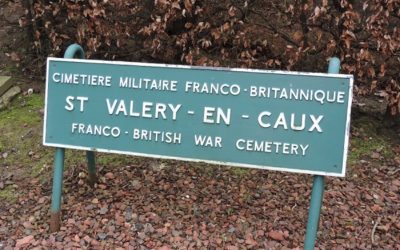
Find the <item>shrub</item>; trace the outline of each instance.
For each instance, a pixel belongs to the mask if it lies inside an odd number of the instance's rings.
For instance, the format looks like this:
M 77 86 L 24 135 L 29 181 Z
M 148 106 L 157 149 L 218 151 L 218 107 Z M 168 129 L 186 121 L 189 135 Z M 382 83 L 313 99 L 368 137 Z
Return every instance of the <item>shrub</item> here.
M 361 95 L 378 94 L 388 100 L 390 114 L 397 114 L 400 110 L 400 50 L 400 0 L 367 0 L 363 1 L 349 0 L 322 0 L 318 1 L 302 0 L 274 0 L 270 1 L 252 0 L 124 0 L 64 0 L 54 1 L 34 0 L 28 7 L 31 17 L 34 37 L 34 47 L 43 56 L 60 56 L 68 45 L 75 42 L 81 44 L 85 49 L 88 58 L 94 58 L 199 65 L 291 70 L 321 72 L 326 71 L 328 57 L 337 56 L 342 60 L 342 72 L 355 75 L 356 82 L 355 93 Z

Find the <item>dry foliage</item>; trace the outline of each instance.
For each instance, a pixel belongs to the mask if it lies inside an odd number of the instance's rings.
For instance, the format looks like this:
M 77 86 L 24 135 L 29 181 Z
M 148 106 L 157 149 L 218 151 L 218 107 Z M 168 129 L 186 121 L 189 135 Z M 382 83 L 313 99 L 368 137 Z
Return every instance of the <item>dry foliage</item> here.
M 34 0 L 32 5 L 27 4 L 28 11 L 27 18 L 21 21 L 21 25 L 33 25 L 34 46 L 42 56 L 61 56 L 62 51 L 71 43 L 76 42 L 84 46 L 89 58 L 95 58 L 215 66 L 277 69 L 322 72 L 326 70 L 327 59 L 332 56 L 338 56 L 342 61 L 342 73 L 354 74 L 356 81 L 356 94 L 378 94 L 389 101 L 389 112 L 394 115 L 400 113 L 400 29 L 400 0 L 367 0 L 363 1 L 347 0 L 287 0 L 283 1 L 239 0 L 140 0 L 62 0 L 56 1 Z

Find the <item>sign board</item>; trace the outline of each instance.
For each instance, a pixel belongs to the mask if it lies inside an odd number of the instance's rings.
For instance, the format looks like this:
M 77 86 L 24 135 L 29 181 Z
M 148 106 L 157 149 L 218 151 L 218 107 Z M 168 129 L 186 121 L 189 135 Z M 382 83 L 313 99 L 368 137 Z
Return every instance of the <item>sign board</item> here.
M 49 146 L 126 154 L 132 155 L 205 162 L 217 164 L 333 176 L 345 176 L 353 79 L 351 75 L 303 73 L 276 71 L 197 67 L 172 65 L 49 58 L 47 63 L 46 100 L 43 144 Z

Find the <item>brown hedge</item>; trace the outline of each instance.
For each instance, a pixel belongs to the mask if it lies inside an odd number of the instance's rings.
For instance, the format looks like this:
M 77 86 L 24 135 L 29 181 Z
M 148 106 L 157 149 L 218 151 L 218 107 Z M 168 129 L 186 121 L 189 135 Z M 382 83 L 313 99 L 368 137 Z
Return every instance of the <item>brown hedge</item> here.
M 75 42 L 81 44 L 86 51 L 88 58 L 114 59 L 132 61 L 144 61 L 183 64 L 289 70 L 325 72 L 328 57 L 337 56 L 342 60 L 342 72 L 354 74 L 356 81 L 355 93 L 361 95 L 377 93 L 388 100 L 390 114 L 397 114 L 400 110 L 400 0 L 367 0 L 363 1 L 337 0 L 327 0 L 313 1 L 307 0 L 287 1 L 275 0 L 268 1 L 254 0 L 137 0 L 64 0 L 54 1 L 36 0 L 27 2 L 28 16 L 26 23 L 33 28 L 34 46 L 42 56 L 60 56 L 68 45 Z

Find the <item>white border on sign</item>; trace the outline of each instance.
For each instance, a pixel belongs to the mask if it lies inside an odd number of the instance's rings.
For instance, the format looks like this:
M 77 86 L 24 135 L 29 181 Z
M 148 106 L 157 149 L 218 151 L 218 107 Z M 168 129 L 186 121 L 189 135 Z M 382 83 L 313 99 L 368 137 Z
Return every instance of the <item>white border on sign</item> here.
M 327 176 L 344 177 L 343 173 L 335 173 L 319 171 L 305 170 L 301 170 L 269 166 L 248 164 L 240 163 L 219 161 L 207 160 L 192 158 L 179 157 L 162 155 L 150 154 L 133 152 L 129 151 L 111 150 L 107 149 L 86 147 L 81 146 L 77 146 L 66 144 L 49 143 L 45 143 L 44 146 L 49 146 L 61 148 L 65 148 L 82 150 L 98 152 L 109 153 L 113 153 L 126 155 L 155 158 L 162 159 L 178 160 L 194 162 L 199 162 L 211 164 L 248 168 L 270 170 L 281 171 L 295 173 L 301 173 Z
M 313 76 L 325 77 L 340 78 L 353 78 L 353 75 L 345 74 L 318 73 L 310 72 L 300 72 L 292 71 L 272 70 L 251 69 L 237 68 L 212 67 L 183 65 L 169 64 L 148 63 L 134 62 L 116 61 L 112 61 L 85 59 L 59 58 L 58 58 L 48 57 L 47 60 L 47 66 L 50 61 L 71 62 L 100 64 L 117 65 L 137 66 L 144 67 L 149 67 L 172 68 L 187 69 L 200 70 L 223 71 L 246 72 L 272 74 L 294 75 Z M 48 71 L 48 65 L 47 68 Z M 352 88 L 352 82 L 351 85 Z
M 121 154 L 144 157 L 178 160 L 197 162 L 202 162 L 212 164 L 259 169 L 281 171 L 295 173 L 302 173 L 316 175 L 339 177 L 345 177 L 350 130 L 350 122 L 353 87 L 354 75 L 342 74 L 321 73 L 299 72 L 295 72 L 271 70 L 247 69 L 237 68 L 205 67 L 169 64 L 143 63 L 118 61 L 93 60 L 81 59 L 57 58 L 47 57 L 46 74 L 45 107 L 43 129 L 43 145 L 47 146 L 100 152 Z M 135 66 L 146 67 L 175 68 L 186 69 L 201 70 L 245 72 L 269 74 L 294 75 L 336 78 L 350 79 L 349 88 L 349 94 L 347 108 L 346 126 L 345 128 L 344 143 L 342 173 L 337 173 L 307 170 L 292 169 L 260 165 L 246 164 L 230 162 L 216 161 L 191 158 L 178 157 L 162 155 L 140 153 L 128 151 L 111 150 L 107 149 L 78 146 L 67 144 L 47 143 L 46 140 L 47 116 L 49 71 L 49 65 L 51 61 L 86 63 Z
M 342 170 L 341 177 L 345 177 L 345 172 L 347 164 L 347 159 L 349 144 L 350 130 L 351 110 L 353 94 L 353 83 L 354 79 L 353 76 L 351 76 L 350 81 L 348 102 L 346 124 L 344 142 L 343 161 L 343 165 Z

